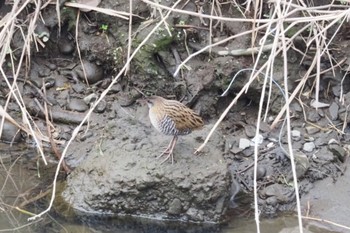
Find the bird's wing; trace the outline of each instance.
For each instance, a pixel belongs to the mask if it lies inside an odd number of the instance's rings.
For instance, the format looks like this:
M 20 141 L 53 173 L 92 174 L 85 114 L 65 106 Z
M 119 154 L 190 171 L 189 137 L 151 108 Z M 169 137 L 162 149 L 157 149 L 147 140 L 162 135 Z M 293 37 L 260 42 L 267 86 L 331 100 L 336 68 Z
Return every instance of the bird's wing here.
M 177 104 L 175 108 L 174 105 L 169 108 L 167 112 L 169 117 L 174 121 L 176 129 L 180 132 L 191 131 L 191 130 L 199 128 L 203 126 L 203 122 L 200 116 L 195 112 L 191 109 L 182 104 Z

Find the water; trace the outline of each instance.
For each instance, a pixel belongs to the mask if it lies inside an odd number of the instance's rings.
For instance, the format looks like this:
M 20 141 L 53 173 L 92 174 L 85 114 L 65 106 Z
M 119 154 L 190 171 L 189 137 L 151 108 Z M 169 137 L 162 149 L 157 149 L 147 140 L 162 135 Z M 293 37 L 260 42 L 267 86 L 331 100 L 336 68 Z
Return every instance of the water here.
M 121 233 L 202 233 L 247 233 L 256 232 L 255 220 L 251 217 L 242 217 L 238 215 L 232 215 L 227 224 L 194 224 L 165 221 L 158 221 L 145 218 L 119 217 L 118 218 L 75 215 L 67 215 L 62 213 L 62 207 L 53 209 L 50 213 L 34 222 L 28 222 L 27 220 L 30 215 L 24 211 L 35 213 L 39 213 L 46 207 L 51 193 L 44 194 L 50 188 L 51 182 L 47 177 L 53 177 L 54 169 L 56 165 L 52 164 L 51 169 L 43 166 L 37 166 L 36 159 L 36 153 L 30 150 L 25 152 L 9 150 L 0 144 L 0 232 L 56 232 L 61 233 L 65 232 L 74 233 L 106 232 Z M 280 216 L 282 217 L 271 219 L 262 219 L 260 225 L 262 233 L 268 233 L 293 232 L 287 230 L 297 226 L 297 218 L 294 216 Z M 336 232 L 315 226 L 306 221 L 305 226 L 311 229 L 315 233 L 327 233 Z

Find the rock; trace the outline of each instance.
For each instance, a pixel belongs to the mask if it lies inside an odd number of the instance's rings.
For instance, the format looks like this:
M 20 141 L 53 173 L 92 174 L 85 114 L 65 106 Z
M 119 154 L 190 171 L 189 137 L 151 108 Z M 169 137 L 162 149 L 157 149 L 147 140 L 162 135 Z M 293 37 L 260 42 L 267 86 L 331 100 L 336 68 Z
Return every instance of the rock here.
M 79 82 L 71 84 L 72 89 L 77 93 L 79 94 L 83 94 L 86 90 L 86 88 L 85 84 L 81 83 L 82 82 Z
M 266 167 L 262 165 L 259 165 L 257 168 L 257 179 L 259 180 L 265 177 L 266 173 Z
M 347 121 L 345 122 L 350 123 L 350 115 L 345 108 L 343 108 L 339 110 L 339 118 L 342 122 Z
M 180 214 L 182 210 L 182 203 L 180 199 L 176 198 L 171 202 L 171 203 L 168 210 L 168 213 L 174 215 Z
M 89 95 L 85 97 L 84 96 L 84 101 L 87 105 L 91 105 L 93 103 L 98 99 L 98 95 L 94 93 L 93 93 Z
M 252 125 L 245 125 L 244 130 L 245 128 L 245 132 L 247 136 L 247 137 L 251 138 L 255 136 L 256 131 L 256 127 Z
M 250 147 L 251 140 L 250 142 L 250 140 L 245 138 L 241 138 L 239 142 L 239 148 L 243 150 Z
M 338 158 L 341 162 L 344 162 L 346 157 L 346 153 L 347 154 L 344 148 L 339 145 L 335 144 L 331 144 L 328 146 L 328 150 L 332 152 L 334 156 Z
M 103 113 L 105 110 L 107 106 L 107 103 L 104 99 L 100 101 L 97 105 L 94 110 L 94 112 L 99 113 Z
M 319 132 L 321 130 L 319 128 L 311 126 L 306 126 L 305 129 L 308 134 L 311 135 Z
M 278 201 L 276 197 L 274 196 L 270 197 L 269 196 L 266 200 L 266 204 L 273 206 L 276 206 L 278 203 Z
M 85 77 L 83 69 L 83 65 L 85 70 L 86 76 L 86 78 L 89 83 L 89 84 L 93 84 L 103 79 L 103 71 L 102 67 L 98 66 L 95 64 L 85 60 L 81 63 L 83 64 L 80 64 L 74 69 L 75 71 L 78 75 L 81 80 L 85 81 Z
M 236 146 L 233 146 L 230 150 L 230 152 L 234 154 L 238 154 L 238 153 L 242 152 L 243 149 Z
M 21 132 L 19 128 L 13 124 L 5 120 L 3 126 L 0 139 L 1 141 L 11 143 L 17 143 L 21 141 L 22 139 Z M 0 118 L 0 123 L 1 125 L 2 118 Z
M 212 126 L 206 125 L 202 131 L 193 131 L 190 136 L 183 136 L 176 146 L 174 151 L 175 163 L 167 162 L 161 164 L 155 157 L 159 155 L 160 148 L 168 143 L 169 138 L 159 134 L 155 131 L 136 123 L 130 125 L 130 119 L 116 119 L 112 121 L 115 127 L 108 125 L 108 132 L 116 136 L 111 141 L 105 140 L 103 144 L 91 150 L 89 155 L 83 159 L 81 164 L 68 176 L 67 185 L 61 196 L 72 205 L 71 207 L 87 213 L 114 214 L 139 216 L 152 218 L 206 222 L 219 222 L 223 220 L 225 212 L 229 205 L 231 183 L 227 164 L 223 162 L 222 154 L 219 149 L 207 147 L 201 156 L 193 156 L 193 145 L 197 145 L 196 139 Z M 85 142 L 80 142 L 78 147 L 73 149 L 72 154 L 86 153 L 86 148 L 90 148 L 96 139 L 88 138 Z M 220 143 L 223 139 L 217 135 L 213 139 L 215 143 Z
M 321 148 L 316 155 L 319 160 L 326 161 L 334 161 L 336 157 L 333 154 L 327 147 L 324 146 L 322 147 Z
M 307 152 L 312 152 L 315 148 L 315 144 L 312 142 L 308 142 L 303 145 L 303 150 Z
M 307 112 L 307 118 L 309 121 L 314 123 L 320 120 L 321 118 L 318 112 L 314 109 L 309 109 L 311 110 Z
M 332 120 L 334 121 L 338 119 L 338 116 L 339 106 L 334 102 L 333 101 L 329 108 L 329 112 L 331 119 Z
M 253 147 L 256 141 L 259 146 L 263 141 L 264 137 L 260 134 L 258 135 L 252 139 L 252 142 L 251 144 Z
M 80 99 L 72 98 L 69 102 L 67 106 L 68 109 L 74 111 L 81 112 L 85 112 L 89 108 L 84 101 Z
M 291 133 L 292 139 L 295 141 L 299 141 L 301 138 L 301 132 L 297 130 L 292 130 Z
M 310 166 L 310 163 L 308 158 L 303 152 L 295 150 L 293 153 L 295 162 L 296 164 L 296 175 L 298 179 L 304 176 Z M 291 170 L 290 173 L 288 175 L 287 180 L 289 181 L 293 180 L 293 174 Z
M 303 110 L 299 103 L 294 101 L 290 104 L 292 105 L 290 107 L 293 111 L 293 108 L 296 112 L 300 112 L 300 114 Z
M 261 191 L 263 196 L 271 197 L 275 196 L 278 201 L 278 202 L 285 203 L 289 202 L 292 199 L 290 198 L 294 193 L 293 188 L 284 186 L 281 184 L 276 183 L 266 187 L 266 188 Z
M 65 55 L 69 55 L 73 53 L 75 49 L 75 47 L 73 41 L 69 40 L 68 38 L 60 37 L 59 41 L 57 43 L 58 49 L 61 53 Z

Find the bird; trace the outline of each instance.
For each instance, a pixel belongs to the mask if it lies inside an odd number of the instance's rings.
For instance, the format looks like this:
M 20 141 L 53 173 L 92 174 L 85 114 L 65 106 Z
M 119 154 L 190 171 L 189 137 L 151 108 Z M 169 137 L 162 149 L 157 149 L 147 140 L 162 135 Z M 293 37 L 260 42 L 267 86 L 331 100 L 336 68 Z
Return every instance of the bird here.
M 166 154 L 166 158 L 160 163 L 162 164 L 166 161 L 171 157 L 172 165 L 174 162 L 173 151 L 177 141 L 179 135 L 185 135 L 190 134 L 193 130 L 201 128 L 204 124 L 202 118 L 195 112 L 191 109 L 180 102 L 175 100 L 169 100 L 159 96 L 150 96 L 145 99 L 149 109 L 149 115 L 150 121 L 156 130 L 166 135 L 172 135 L 173 137 L 168 146 L 158 157 L 157 160 Z

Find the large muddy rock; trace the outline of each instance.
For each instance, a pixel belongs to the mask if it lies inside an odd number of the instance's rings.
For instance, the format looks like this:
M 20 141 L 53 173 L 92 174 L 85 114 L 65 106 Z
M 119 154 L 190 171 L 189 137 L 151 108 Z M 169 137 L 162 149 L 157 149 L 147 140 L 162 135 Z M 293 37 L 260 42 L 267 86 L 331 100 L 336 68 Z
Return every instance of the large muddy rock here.
M 93 148 L 81 164 L 69 175 L 66 188 L 62 195 L 75 209 L 88 213 L 115 214 L 127 214 L 146 217 L 202 222 L 221 222 L 228 206 L 229 196 L 230 178 L 226 164 L 223 159 L 220 147 L 222 140 L 220 134 L 215 135 L 203 154 L 197 156 L 193 155 L 194 147 L 198 147 L 211 127 L 207 126 L 201 130 L 180 138 L 175 148 L 175 163 L 167 162 L 160 164 L 163 159 L 155 159 L 172 138 L 161 135 L 149 126 L 145 117 L 144 123 L 142 123 L 122 118 L 104 126 L 107 131 L 100 143 L 96 143 L 96 138 L 89 142 L 85 141 L 79 147 L 75 147 L 72 154 L 79 154 L 86 153 L 88 147 Z M 112 134 L 116 137 L 107 137 Z

